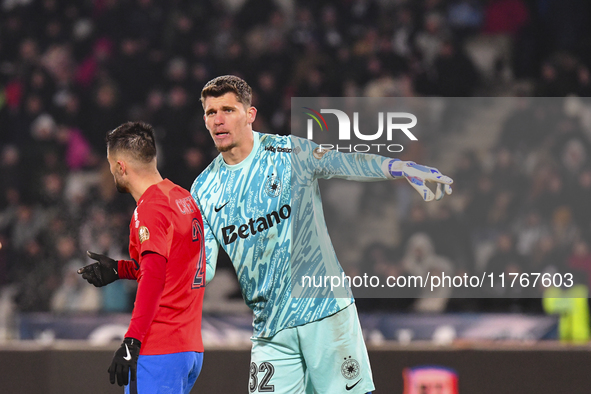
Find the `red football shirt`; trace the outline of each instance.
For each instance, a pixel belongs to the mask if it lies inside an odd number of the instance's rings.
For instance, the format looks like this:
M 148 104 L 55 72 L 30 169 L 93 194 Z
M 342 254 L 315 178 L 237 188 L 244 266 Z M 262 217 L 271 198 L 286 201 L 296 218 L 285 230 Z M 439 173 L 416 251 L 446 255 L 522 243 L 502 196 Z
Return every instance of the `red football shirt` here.
M 130 276 L 137 277 L 138 286 L 142 286 L 142 258 L 153 251 L 166 259 L 165 279 L 161 297 L 153 320 L 143 339 L 138 337 L 137 333 L 142 331 L 139 315 L 145 311 L 138 291 L 127 336 L 134 337 L 142 342 L 140 355 L 154 355 L 190 351 L 203 352 L 201 329 L 202 306 L 205 281 L 205 256 L 202 218 L 200 212 L 188 191 L 166 179 L 147 189 L 139 200 L 130 224 L 130 239 L 129 252 L 137 271 Z M 158 292 L 162 289 L 154 289 Z

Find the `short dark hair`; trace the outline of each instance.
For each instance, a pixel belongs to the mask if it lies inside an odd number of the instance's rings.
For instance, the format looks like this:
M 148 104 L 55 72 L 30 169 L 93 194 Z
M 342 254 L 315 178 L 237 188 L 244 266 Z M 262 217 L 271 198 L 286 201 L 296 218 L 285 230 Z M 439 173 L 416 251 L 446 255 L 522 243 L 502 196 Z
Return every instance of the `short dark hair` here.
M 129 153 L 137 160 L 144 163 L 150 163 L 156 156 L 156 148 L 154 131 L 151 125 L 140 122 L 127 122 L 108 132 L 106 136 L 106 141 L 108 152 L 124 151 Z
M 232 92 L 236 94 L 237 100 L 247 107 L 251 107 L 252 97 L 252 89 L 245 80 L 233 75 L 225 75 L 214 78 L 207 83 L 202 90 L 201 95 L 201 102 L 204 104 L 206 97 L 219 97 L 227 93 Z

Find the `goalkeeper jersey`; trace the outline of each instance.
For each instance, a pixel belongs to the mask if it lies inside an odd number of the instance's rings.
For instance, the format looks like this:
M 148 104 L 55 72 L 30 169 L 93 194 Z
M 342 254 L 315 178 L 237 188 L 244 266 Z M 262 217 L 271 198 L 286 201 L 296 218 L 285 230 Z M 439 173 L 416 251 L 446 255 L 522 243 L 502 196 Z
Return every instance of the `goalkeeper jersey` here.
M 254 143 L 251 153 L 240 164 L 230 165 L 225 163 L 221 154 L 198 176 L 191 188 L 191 193 L 203 214 L 207 268 L 206 273 L 207 283 L 213 278 L 220 245 L 227 252 L 236 271 L 244 300 L 254 313 L 254 337 L 271 337 L 282 329 L 302 325 L 336 313 L 353 302 L 349 287 L 314 287 L 302 280 L 305 275 L 321 279 L 326 276 L 341 276 L 343 272 L 331 243 L 324 218 L 318 184 L 318 178 L 340 178 L 364 181 L 391 179 L 387 168 L 389 160 L 384 157 L 370 154 L 344 153 L 322 149 L 315 143 L 298 137 L 263 134 L 253 131 Z

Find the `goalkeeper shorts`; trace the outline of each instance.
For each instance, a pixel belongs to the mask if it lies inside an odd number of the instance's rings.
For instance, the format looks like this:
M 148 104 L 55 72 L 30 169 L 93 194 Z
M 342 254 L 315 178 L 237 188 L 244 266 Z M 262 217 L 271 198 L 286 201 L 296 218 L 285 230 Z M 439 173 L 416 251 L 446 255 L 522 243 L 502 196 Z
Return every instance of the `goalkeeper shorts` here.
M 300 326 L 283 329 L 271 338 L 253 338 L 250 370 L 249 393 L 262 393 L 271 392 L 277 394 L 305 393 L 310 394 L 364 394 L 374 389 L 370 364 L 359 321 L 355 304 L 351 304 L 341 311 L 317 321 Z

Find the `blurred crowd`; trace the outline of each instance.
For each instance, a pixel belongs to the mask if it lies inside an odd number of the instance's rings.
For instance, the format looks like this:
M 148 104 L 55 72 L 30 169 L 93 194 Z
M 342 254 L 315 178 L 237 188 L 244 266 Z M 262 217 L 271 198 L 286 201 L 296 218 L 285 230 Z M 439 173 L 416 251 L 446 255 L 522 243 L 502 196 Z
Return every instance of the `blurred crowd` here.
M 509 99 L 514 106 L 503 121 L 495 144 L 484 152 L 472 150 L 461 153 L 452 176 L 454 180 L 452 199 L 445 199 L 433 206 L 416 200 L 400 224 L 400 240 L 393 247 L 383 243 L 373 243 L 364 251 L 371 274 L 384 278 L 390 275 L 425 275 L 428 270 L 433 274 L 472 275 L 493 274 L 495 278 L 504 272 L 505 278 L 525 274 L 531 279 L 531 273 L 554 275 L 572 274 L 573 285 L 589 286 L 591 282 L 591 210 L 589 206 L 591 195 L 591 99 L 574 97 L 566 98 L 517 97 Z M 508 286 L 477 293 L 490 297 L 477 299 L 469 296 L 470 292 L 461 288 L 438 289 L 438 299 L 422 299 L 420 290 L 414 293 L 418 299 L 372 300 L 366 307 L 398 310 L 439 312 L 448 311 L 472 311 L 542 313 L 544 290 L 539 279 L 535 288 L 531 285 Z
M 161 174 L 186 188 L 216 154 L 203 123 L 199 92 L 208 80 L 223 73 L 243 76 L 254 88 L 254 105 L 259 109 L 255 130 L 289 134 L 291 96 L 465 96 L 498 94 L 499 86 L 526 81 L 529 95 L 545 96 L 590 95 L 591 5 L 585 0 L 389 0 L 293 1 L 249 0 L 239 2 L 170 0 L 1 0 L 0 7 L 0 286 L 10 285 L 19 311 L 130 311 L 132 303 L 132 283 L 118 283 L 101 290 L 83 284 L 74 269 L 87 263 L 86 249 L 120 259 L 127 255 L 128 223 L 135 204 L 129 196 L 117 195 L 105 158 L 104 133 L 129 119 L 150 122 L 157 131 Z M 432 213 L 413 205 L 397 250 L 386 250 L 378 245 L 370 255 L 395 263 L 403 260 L 406 251 L 415 248 L 448 259 L 467 271 L 494 265 L 499 270 L 521 259 L 544 267 L 557 259 L 571 259 L 575 265 L 588 264 L 590 209 L 584 210 L 591 192 L 590 141 L 587 125 L 561 110 L 533 110 L 525 99 L 506 123 L 496 148 L 492 165 L 470 151 L 462 157 L 453 176 L 466 203 L 458 210 L 446 206 Z M 515 305 L 478 305 L 474 309 L 511 308 Z M 453 302 L 438 306 L 442 310 L 465 307 Z M 429 162 L 430 143 L 422 140 Z

